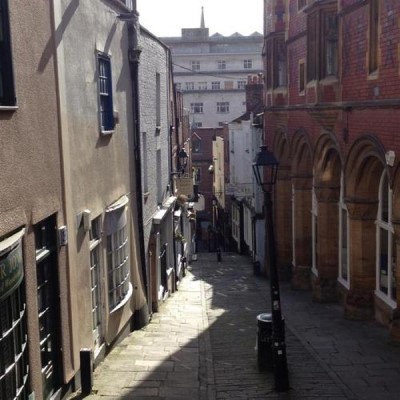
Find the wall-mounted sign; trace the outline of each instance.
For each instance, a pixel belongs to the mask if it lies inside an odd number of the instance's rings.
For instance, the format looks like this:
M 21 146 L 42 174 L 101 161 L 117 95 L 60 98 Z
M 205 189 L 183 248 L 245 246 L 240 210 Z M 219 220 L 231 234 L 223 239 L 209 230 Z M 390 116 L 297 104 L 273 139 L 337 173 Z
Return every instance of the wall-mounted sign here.
M 17 240 L 12 245 L 7 247 L 12 249 L 8 252 L 1 252 L 3 253 L 0 257 L 0 301 L 9 295 L 19 286 L 22 281 L 24 275 L 23 270 L 22 243 L 21 239 L 23 234 L 22 232 Z M 0 244 L 0 251 L 2 246 Z M 13 236 L 14 240 L 16 238 Z
M 193 189 L 193 179 L 190 177 L 179 177 L 176 181 L 176 185 L 178 193 L 176 194 L 181 195 L 192 197 L 194 192 Z

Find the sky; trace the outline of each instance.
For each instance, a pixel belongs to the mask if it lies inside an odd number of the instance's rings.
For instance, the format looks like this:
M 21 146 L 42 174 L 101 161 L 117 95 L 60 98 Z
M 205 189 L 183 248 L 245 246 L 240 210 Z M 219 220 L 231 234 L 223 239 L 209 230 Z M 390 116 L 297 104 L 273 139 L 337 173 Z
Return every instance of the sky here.
M 199 28 L 201 20 L 201 7 L 204 7 L 205 28 L 209 28 L 210 35 L 217 32 L 225 36 L 238 32 L 244 35 L 249 35 L 256 31 L 263 33 L 263 0 L 246 0 L 242 1 L 238 0 L 137 0 L 137 9 L 140 15 L 139 20 L 142 26 L 158 37 L 173 36 L 181 36 L 181 28 Z

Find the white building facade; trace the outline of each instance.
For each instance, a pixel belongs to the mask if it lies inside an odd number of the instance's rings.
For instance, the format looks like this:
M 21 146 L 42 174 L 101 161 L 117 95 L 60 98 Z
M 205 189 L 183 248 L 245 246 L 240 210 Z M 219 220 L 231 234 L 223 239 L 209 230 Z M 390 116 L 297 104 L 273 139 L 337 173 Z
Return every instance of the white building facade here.
M 184 94 L 184 104 L 191 112 L 191 126 L 196 127 L 215 128 L 238 117 L 246 111 L 245 90 L 248 75 L 253 75 L 262 72 L 262 55 L 263 37 L 260 33 L 256 32 L 249 36 L 244 36 L 238 33 L 227 37 L 216 33 L 210 36 L 209 29 L 204 27 L 204 18 L 202 17 L 201 28 L 182 29 L 181 37 L 166 37 L 161 40 L 170 47 L 172 52 L 174 79 L 178 89 L 182 90 Z

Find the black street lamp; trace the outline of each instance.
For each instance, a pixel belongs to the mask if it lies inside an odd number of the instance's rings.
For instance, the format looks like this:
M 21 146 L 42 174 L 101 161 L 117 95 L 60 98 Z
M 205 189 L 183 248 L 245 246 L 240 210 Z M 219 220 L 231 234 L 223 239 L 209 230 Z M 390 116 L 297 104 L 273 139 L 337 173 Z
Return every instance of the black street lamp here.
M 282 318 L 278 274 L 276 260 L 276 250 L 273 226 L 271 193 L 272 187 L 276 182 L 277 174 L 279 163 L 272 152 L 268 150 L 267 146 L 262 145 L 254 160 L 252 167 L 258 185 L 261 187 L 264 194 L 265 215 L 266 221 L 266 232 L 268 247 L 267 255 L 269 263 L 269 272 L 272 315 L 272 353 L 275 383 L 275 389 L 280 392 L 289 390 L 289 383 L 286 354 L 285 335 L 284 321 Z
M 188 160 L 188 155 L 185 150 L 184 148 L 181 148 L 178 154 L 178 170 L 181 170 L 183 174 L 186 168 Z

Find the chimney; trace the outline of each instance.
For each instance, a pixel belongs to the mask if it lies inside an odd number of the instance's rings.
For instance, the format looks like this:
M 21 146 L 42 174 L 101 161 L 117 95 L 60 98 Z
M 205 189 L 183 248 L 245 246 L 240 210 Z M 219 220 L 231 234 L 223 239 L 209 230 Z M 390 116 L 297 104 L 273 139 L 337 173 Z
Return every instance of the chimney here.
M 248 75 L 248 83 L 246 86 L 246 111 L 249 112 L 258 113 L 263 111 L 263 89 L 264 87 L 262 74 L 252 76 Z

